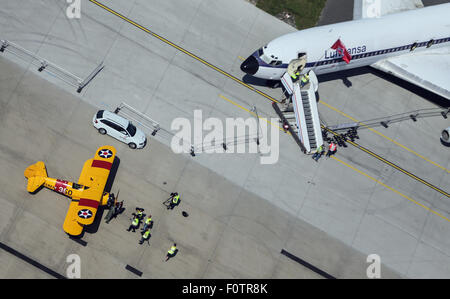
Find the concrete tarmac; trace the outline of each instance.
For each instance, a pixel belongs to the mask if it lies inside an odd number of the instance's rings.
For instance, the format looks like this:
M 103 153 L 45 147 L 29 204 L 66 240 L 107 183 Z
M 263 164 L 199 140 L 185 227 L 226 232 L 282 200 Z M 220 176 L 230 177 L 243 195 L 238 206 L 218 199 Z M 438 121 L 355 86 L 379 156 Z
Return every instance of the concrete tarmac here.
M 1 242 L 65 277 L 69 264 L 66 259 L 71 253 L 81 256 L 81 278 L 137 278 L 135 274 L 124 268 L 129 265 L 143 272 L 142 278 L 321 278 L 321 276 L 281 254 L 282 249 L 296 252 L 299 257 L 339 278 L 364 278 L 366 266 L 366 256 L 250 192 L 195 162 L 195 159 L 174 154 L 168 147 L 152 138 L 144 150 L 132 150 L 106 136 L 99 135 L 90 122 L 96 110 L 93 106 L 51 84 L 30 71 L 25 70 L 0 57 L 0 83 L 3 91 L 9 86 L 15 87 L 7 96 L 1 96 L 1 135 L 3 141 L 0 147 L 2 178 L 0 182 L 1 194 Z M 86 248 L 70 239 L 61 228 L 70 201 L 66 198 L 45 188 L 34 195 L 28 194 L 23 169 L 38 160 L 45 161 L 49 176 L 77 182 L 84 161 L 94 156 L 97 147 L 112 143 L 116 148 L 120 162 L 112 189 L 124 203 L 126 211 L 108 224 L 102 219 L 107 212 L 97 214 L 100 226 L 91 233 L 86 231 L 82 239 L 88 243 Z M 1 278 L 51 278 L 52 276 L 7 252 L 0 250 Z M 149 243 L 139 244 L 140 234 L 126 231 L 130 223 L 129 219 L 136 206 L 144 208 L 146 214 L 151 213 L 154 222 Z M 181 194 L 181 204 L 168 211 L 162 202 L 175 190 Z M 178 254 L 168 262 L 164 261 L 166 252 L 173 242 L 177 242 Z M 393 272 L 383 269 L 385 277 L 399 277 Z M 188 211 L 189 217 L 182 217 L 181 211 Z
M 99 136 L 89 123 L 96 108 L 113 110 L 122 100 L 159 122 L 168 131 L 174 118 L 181 117 L 194 122 L 194 110 L 201 110 L 204 118 L 215 117 L 223 121 L 228 117 L 253 118 L 247 111 L 256 106 L 260 117 L 276 117 L 269 100 L 89 1 L 82 1 L 81 19 L 67 19 L 65 1 L 0 1 L 0 11 L 3 16 L 0 37 L 16 43 L 81 77 L 86 76 L 103 60 L 106 68 L 79 94 L 71 86 L 8 53 L 2 54 L 3 63 L 12 71 L 2 72 L 2 111 L 4 127 L 10 122 L 16 124 L 17 131 L 2 129 L 2 141 L 2 170 L 12 176 L 1 180 L 6 209 L 2 210 L 2 242 L 54 269 L 64 275 L 65 257 L 72 252 L 79 252 L 90 266 L 85 277 L 135 277 L 123 268 L 128 264 L 142 270 L 147 277 L 157 277 L 213 278 L 310 277 L 311 273 L 279 253 L 284 249 L 339 278 L 366 277 L 367 255 L 375 253 L 381 257 L 383 268 L 382 277 L 450 278 L 450 242 L 446 237 L 450 231 L 448 198 L 353 147 L 340 148 L 335 159 L 323 159 L 318 163 L 303 155 L 291 137 L 281 132 L 279 161 L 272 165 L 260 165 L 260 154 L 221 154 L 173 155 L 169 149 L 170 139 L 157 134 L 143 151 L 133 151 L 105 136 Z M 102 2 L 121 14 L 259 89 L 277 99 L 281 99 L 281 90 L 258 85 L 262 82 L 244 77 L 239 68 L 242 59 L 272 39 L 294 29 L 242 0 L 189 1 L 182 4 L 178 1 L 109 1 Z M 142 204 L 161 218 L 148 250 L 138 246 L 137 235 L 124 232 L 129 223 L 125 217 L 109 225 L 102 224 L 95 234 L 86 234 L 88 246 L 81 248 L 65 237 L 61 229 L 66 207 L 63 198 L 44 189 L 29 201 L 22 170 L 39 159 L 46 161 L 50 176 L 77 180 L 82 165 L 104 141 L 118 147 L 121 162 L 115 184 L 131 207 Z M 324 79 L 320 87 L 321 101 L 319 108 L 322 120 L 330 124 L 349 122 L 349 118 L 363 120 L 423 108 L 436 107 L 423 94 L 373 72 L 365 71 Z M 361 130 L 359 143 L 448 192 L 450 161 L 448 150 L 439 143 L 439 132 L 449 124 L 444 118 L 429 118 L 391 125 L 389 129 Z M 165 210 L 160 202 L 175 189 L 180 190 L 189 218 Z M 178 263 L 178 273 L 159 262 L 172 242 L 180 243 L 180 254 L 170 262 Z M 4 277 L 18 277 L 14 258 L 2 253 L 11 265 Z M 15 69 L 7 60 L 16 63 L 21 69 Z M 90 247 L 103 250 L 108 254 L 100 254 Z M 343 84 L 343 79 L 350 81 L 352 86 Z

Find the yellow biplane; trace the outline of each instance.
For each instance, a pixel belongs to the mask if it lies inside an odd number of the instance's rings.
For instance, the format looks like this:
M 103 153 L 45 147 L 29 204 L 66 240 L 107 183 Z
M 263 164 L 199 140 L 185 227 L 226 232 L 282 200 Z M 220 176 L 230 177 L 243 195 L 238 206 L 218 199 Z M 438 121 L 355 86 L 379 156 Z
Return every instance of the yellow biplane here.
M 48 177 L 44 162 L 40 161 L 28 167 L 23 173 L 28 180 L 27 191 L 31 193 L 37 192 L 40 187 L 43 186 L 69 197 L 71 201 L 63 226 L 64 231 L 72 236 L 77 236 L 81 235 L 84 226 L 92 224 L 96 214 L 99 205 L 106 205 L 109 198 L 109 193 L 104 193 L 105 186 L 114 161 L 116 151 L 114 147 L 110 146 L 103 146 L 98 149 L 94 158 L 87 160 L 84 164 L 78 183 L 75 183 Z

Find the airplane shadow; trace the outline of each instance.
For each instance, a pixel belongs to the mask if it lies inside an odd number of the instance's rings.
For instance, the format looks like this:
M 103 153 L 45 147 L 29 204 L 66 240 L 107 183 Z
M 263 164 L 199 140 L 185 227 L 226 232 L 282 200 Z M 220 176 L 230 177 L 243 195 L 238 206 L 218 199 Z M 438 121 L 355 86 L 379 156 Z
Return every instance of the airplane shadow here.
M 366 66 L 368 67 L 363 67 L 332 73 L 320 75 L 317 76 L 320 83 L 337 80 L 342 80 L 342 83 L 348 88 L 352 87 L 351 77 L 370 73 L 371 74 L 387 81 L 409 91 L 422 98 L 440 107 L 445 108 L 450 107 L 450 101 L 447 99 L 427 90 L 392 75 L 373 68 Z
M 281 82 L 278 80 L 269 80 L 258 78 L 247 74 L 243 76 L 242 81 L 243 82 L 250 85 L 264 87 L 276 88 L 281 87 Z
M 97 232 L 99 228 L 101 222 L 103 218 L 103 214 L 106 209 L 106 206 L 99 206 L 93 223 L 90 225 L 85 227 L 82 234 L 80 238 L 84 235 L 85 232 L 91 234 L 93 234 Z M 104 191 L 107 192 L 111 192 L 113 183 L 115 179 L 120 163 L 120 159 L 116 156 L 114 159 L 113 165 L 112 165 L 108 179 L 106 183 Z
M 28 192 L 33 195 L 34 195 L 38 193 L 38 192 L 44 188 L 44 185 L 42 185 L 36 189 L 36 190 L 32 192 Z
M 354 87 L 350 78 L 365 74 L 371 74 L 407 90 L 420 97 L 442 108 L 450 108 L 450 100 L 447 99 L 432 92 L 389 74 L 368 66 L 356 68 L 327 74 L 317 75 L 319 83 L 328 82 L 330 81 L 341 80 L 344 85 L 348 88 Z M 280 81 L 267 80 L 259 78 L 246 74 L 242 79 L 243 82 L 250 85 L 264 87 L 277 88 L 281 87 Z
M 107 192 L 111 192 L 113 183 L 119 167 L 120 163 L 120 159 L 116 156 L 114 159 L 113 165 L 112 165 L 108 179 L 106 183 L 104 191 Z

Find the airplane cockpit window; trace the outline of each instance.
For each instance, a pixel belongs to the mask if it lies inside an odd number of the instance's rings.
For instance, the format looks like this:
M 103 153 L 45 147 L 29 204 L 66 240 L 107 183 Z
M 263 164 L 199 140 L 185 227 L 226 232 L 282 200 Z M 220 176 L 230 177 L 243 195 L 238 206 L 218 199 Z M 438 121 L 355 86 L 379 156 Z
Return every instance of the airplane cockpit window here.
M 262 60 L 269 65 L 272 60 L 271 58 L 267 56 L 264 52 L 263 48 L 261 48 L 258 50 L 258 54 L 261 59 Z M 266 48 L 267 48 L 267 46 L 263 47 Z
M 258 56 L 261 57 L 264 53 L 262 48 L 258 49 Z
M 73 183 L 72 186 L 73 189 L 77 189 L 78 190 L 83 188 L 83 185 L 77 184 L 78 183 Z

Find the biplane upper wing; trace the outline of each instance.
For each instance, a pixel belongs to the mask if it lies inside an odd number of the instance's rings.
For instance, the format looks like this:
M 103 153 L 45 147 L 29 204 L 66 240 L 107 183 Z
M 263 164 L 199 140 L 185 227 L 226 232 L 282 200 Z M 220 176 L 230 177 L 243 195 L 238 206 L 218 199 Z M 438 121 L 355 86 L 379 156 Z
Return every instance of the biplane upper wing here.
M 79 184 L 84 186 L 84 190 L 80 193 L 80 197 L 78 198 L 73 197 L 64 224 L 64 230 L 71 235 L 77 235 L 81 234 L 84 225 L 88 225 L 93 222 L 98 208 L 102 201 L 105 186 L 114 161 L 116 151 L 114 147 L 110 146 L 103 146 L 98 149 L 94 158 L 86 161 L 83 167 L 78 183 Z

